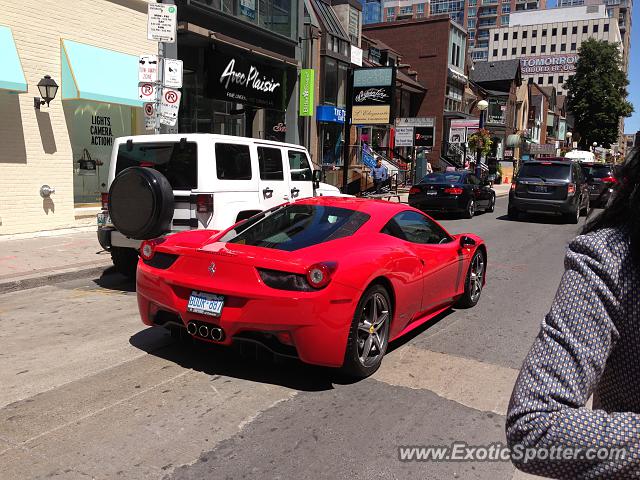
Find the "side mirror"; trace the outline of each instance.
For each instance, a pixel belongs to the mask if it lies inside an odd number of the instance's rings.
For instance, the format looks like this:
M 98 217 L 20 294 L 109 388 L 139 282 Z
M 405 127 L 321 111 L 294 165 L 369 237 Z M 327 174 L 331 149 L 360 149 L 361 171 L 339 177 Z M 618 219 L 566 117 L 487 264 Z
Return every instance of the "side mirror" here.
M 462 248 L 470 248 L 476 245 L 476 241 L 470 237 L 469 237 L 465 235 L 461 235 L 459 239 L 461 249 Z
M 322 171 L 320 170 L 314 170 L 312 175 L 313 185 L 314 188 L 318 188 L 320 183 L 322 179 Z

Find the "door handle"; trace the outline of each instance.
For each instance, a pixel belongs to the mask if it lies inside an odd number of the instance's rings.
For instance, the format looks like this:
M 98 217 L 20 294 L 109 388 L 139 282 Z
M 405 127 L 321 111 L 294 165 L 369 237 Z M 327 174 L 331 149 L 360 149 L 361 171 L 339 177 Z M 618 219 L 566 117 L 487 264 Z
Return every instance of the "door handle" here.
M 271 189 L 268 187 L 267 187 L 262 190 L 264 198 L 271 198 L 273 193 L 273 189 Z
M 424 266 L 426 262 L 425 261 L 424 259 L 420 258 L 420 261 L 423 266 Z
M 298 197 L 300 190 L 298 188 L 294 187 L 295 188 L 291 189 L 291 194 L 292 198 L 294 198 Z

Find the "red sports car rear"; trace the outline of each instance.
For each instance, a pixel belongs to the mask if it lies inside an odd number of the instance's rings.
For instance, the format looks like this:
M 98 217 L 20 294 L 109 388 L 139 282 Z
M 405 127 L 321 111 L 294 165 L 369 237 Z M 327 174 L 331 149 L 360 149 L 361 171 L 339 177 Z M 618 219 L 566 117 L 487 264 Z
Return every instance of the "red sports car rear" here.
M 411 207 L 387 202 L 330 197 L 319 197 L 281 206 L 262 213 L 223 232 L 196 231 L 177 234 L 142 244 L 137 276 L 137 290 L 140 313 L 145 324 L 185 328 L 192 335 L 204 341 L 228 345 L 238 341 L 258 342 L 279 354 L 295 356 L 308 363 L 338 367 L 355 376 L 368 376 L 377 369 L 390 341 L 419 325 L 456 302 L 468 307 L 477 303 L 485 278 L 486 250 L 481 239 L 472 235 L 452 236 L 433 220 Z

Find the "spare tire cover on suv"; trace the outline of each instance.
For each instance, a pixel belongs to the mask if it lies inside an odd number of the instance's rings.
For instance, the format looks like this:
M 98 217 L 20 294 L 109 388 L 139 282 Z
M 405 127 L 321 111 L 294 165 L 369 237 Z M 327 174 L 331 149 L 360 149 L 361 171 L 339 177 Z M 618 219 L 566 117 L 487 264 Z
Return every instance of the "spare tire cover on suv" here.
M 174 213 L 174 199 L 172 187 L 166 177 L 158 171 L 150 168 L 142 167 L 130 167 L 118 174 L 112 183 L 109 192 L 109 213 L 113 224 L 117 230 L 128 237 L 141 240 L 150 239 L 157 237 L 170 230 L 172 220 Z

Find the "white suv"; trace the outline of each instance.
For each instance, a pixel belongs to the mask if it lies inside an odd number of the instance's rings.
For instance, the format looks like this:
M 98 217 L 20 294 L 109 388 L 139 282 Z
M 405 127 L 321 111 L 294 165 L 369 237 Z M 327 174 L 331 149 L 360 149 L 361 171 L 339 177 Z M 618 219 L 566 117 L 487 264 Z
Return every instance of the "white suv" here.
M 320 182 L 320 171 L 314 171 L 307 150 L 298 145 L 241 137 L 207 134 L 164 134 L 116 138 L 112 152 L 109 176 L 109 192 L 102 195 L 103 212 L 98 214 L 98 238 L 102 247 L 110 251 L 116 269 L 127 276 L 135 276 L 140 241 L 178 231 L 193 229 L 223 230 L 237 222 L 276 205 L 307 197 L 327 195 L 340 196 L 338 188 Z

